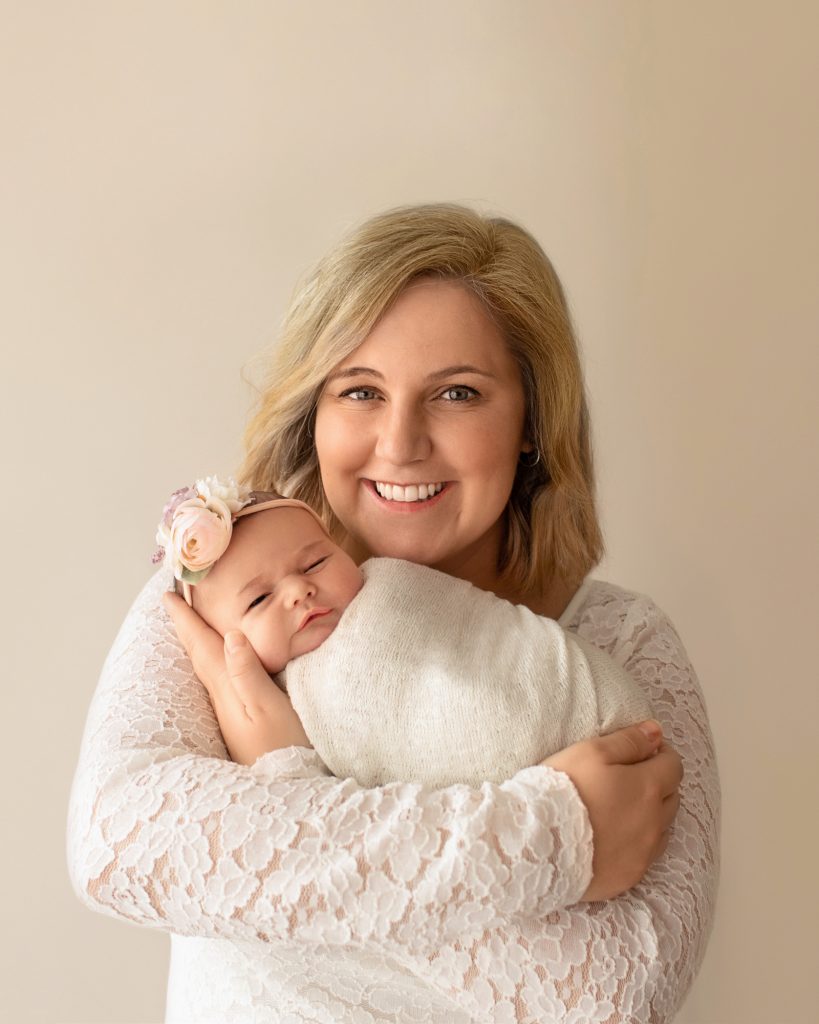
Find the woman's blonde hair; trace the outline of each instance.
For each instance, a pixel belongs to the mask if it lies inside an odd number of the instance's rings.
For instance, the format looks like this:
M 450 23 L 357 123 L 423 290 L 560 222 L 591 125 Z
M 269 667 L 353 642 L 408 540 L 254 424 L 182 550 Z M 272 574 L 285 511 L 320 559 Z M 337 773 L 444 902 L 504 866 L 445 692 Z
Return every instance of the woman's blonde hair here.
M 294 294 L 256 411 L 245 432 L 246 457 L 240 471 L 242 482 L 256 490 L 275 490 L 311 504 L 327 522 L 333 536 L 341 540 L 345 531 L 325 499 L 312 434 L 316 405 L 330 370 L 354 351 L 409 283 L 425 275 L 454 280 L 478 296 L 504 336 L 520 368 L 526 396 L 526 436 L 541 455 L 535 465 L 519 465 L 507 508 L 504 539 L 497 568 L 504 579 L 526 592 L 544 592 L 554 577 L 576 586 L 603 555 L 603 542 L 595 505 L 590 425 L 578 349 L 562 286 L 547 256 L 530 233 L 505 218 L 486 217 L 464 206 L 445 203 L 399 207 L 377 215 L 349 234 L 323 259 Z

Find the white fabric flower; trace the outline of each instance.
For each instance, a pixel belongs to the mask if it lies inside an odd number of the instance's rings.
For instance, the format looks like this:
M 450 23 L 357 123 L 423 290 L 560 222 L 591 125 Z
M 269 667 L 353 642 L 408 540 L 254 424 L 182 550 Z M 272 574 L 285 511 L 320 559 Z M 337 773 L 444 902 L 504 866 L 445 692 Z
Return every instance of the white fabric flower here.
M 243 495 L 236 481 L 230 476 L 224 484 L 215 476 L 209 476 L 196 482 L 195 489 L 197 493 L 203 500 L 208 508 L 215 508 L 216 499 L 225 504 L 233 516 L 248 502 L 247 496 Z

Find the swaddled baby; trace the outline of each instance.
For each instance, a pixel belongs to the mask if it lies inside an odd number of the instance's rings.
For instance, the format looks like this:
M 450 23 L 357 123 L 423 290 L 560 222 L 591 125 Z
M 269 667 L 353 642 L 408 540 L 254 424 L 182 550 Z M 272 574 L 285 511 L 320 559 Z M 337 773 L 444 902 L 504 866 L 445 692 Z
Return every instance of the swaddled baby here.
M 370 787 L 398 779 L 438 786 L 503 780 L 575 742 L 651 718 L 651 706 L 628 674 L 610 657 L 547 619 L 434 569 L 395 559 L 373 558 L 358 566 L 330 537 L 316 513 L 302 502 L 269 493 L 248 493 L 210 477 L 172 495 L 159 528 L 160 557 L 170 564 L 188 602 L 220 635 L 236 628 L 244 633 L 268 672 L 284 686 L 314 748 L 333 774 Z

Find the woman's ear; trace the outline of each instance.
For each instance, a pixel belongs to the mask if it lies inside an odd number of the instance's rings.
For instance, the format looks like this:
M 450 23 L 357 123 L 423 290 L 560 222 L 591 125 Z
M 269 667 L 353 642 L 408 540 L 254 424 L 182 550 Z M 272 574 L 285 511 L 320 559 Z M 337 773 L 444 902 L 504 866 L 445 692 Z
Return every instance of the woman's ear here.
M 541 452 L 535 445 L 524 445 L 521 450 L 518 460 L 520 464 L 529 469 L 534 468 L 541 460 Z

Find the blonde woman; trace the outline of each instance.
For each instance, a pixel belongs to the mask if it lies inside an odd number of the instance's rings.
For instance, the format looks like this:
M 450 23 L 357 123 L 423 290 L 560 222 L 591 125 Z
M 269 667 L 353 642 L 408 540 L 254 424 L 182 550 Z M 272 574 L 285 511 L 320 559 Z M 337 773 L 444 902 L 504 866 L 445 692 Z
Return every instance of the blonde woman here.
M 700 965 L 711 926 L 718 877 L 719 783 L 702 692 L 674 627 L 650 599 L 589 576 L 604 550 L 595 508 L 589 425 L 577 347 L 560 282 L 538 244 L 519 226 L 451 204 L 390 210 L 354 231 L 318 267 L 294 298 L 258 412 L 248 427 L 243 482 L 254 489 L 280 491 L 314 506 L 352 557 L 391 556 L 429 565 L 549 617 L 614 656 L 644 690 L 673 749 L 648 723 L 575 745 L 501 783 L 438 789 L 400 782 L 369 790 L 332 777 L 306 746 L 268 751 L 266 736 L 292 710 L 246 644 L 232 652 L 180 599 L 162 595 L 170 582 L 160 571 L 137 598 L 108 657 L 88 718 L 69 817 L 69 863 L 76 892 L 94 909 L 173 932 L 167 1021 L 569 1021 L 669 1021 Z

